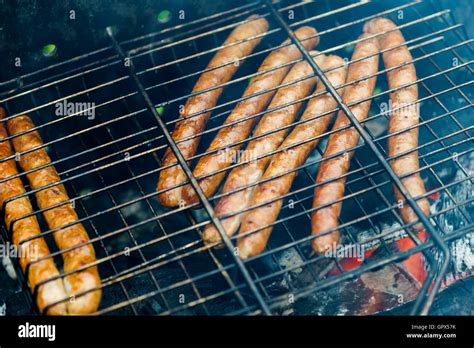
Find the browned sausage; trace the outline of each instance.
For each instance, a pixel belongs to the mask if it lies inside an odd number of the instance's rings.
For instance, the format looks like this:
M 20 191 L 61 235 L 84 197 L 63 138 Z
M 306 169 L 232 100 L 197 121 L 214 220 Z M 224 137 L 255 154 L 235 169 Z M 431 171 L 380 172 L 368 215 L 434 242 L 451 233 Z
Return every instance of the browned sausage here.
M 44 238 L 39 237 L 23 243 L 19 249 L 20 255 L 20 265 L 25 272 L 29 266 L 27 277 L 32 292 L 40 282 L 46 282 L 37 289 L 36 302 L 41 313 L 47 306 L 68 298 L 61 278 L 47 282 L 46 281 L 60 274 L 52 258 L 46 258 L 51 254 Z M 6 204 L 4 213 L 6 226 L 10 231 L 13 221 L 12 238 L 14 245 L 18 246 L 25 240 L 34 237 L 40 236 L 41 232 L 38 222 L 35 216 L 25 218 L 21 217 L 31 214 L 33 210 L 28 197 L 22 197 L 10 201 Z M 18 174 L 17 168 L 14 160 L 0 162 L 0 208 L 4 205 L 5 201 L 25 193 L 24 187 L 20 178 L 3 181 Z M 0 123 L 0 160 L 12 155 L 11 147 L 8 140 L 4 140 L 8 135 L 3 123 Z M 66 302 L 62 302 L 48 308 L 46 315 L 67 315 Z M 5 116 L 4 110 L 0 107 L 0 120 Z M 35 261 L 44 257 L 44 260 L 36 262 Z
M 360 133 L 352 127 L 332 134 L 329 138 L 318 172 L 314 194 L 313 206 L 316 210 L 312 214 L 312 234 L 318 235 L 332 229 L 337 228 L 342 202 L 333 203 L 344 196 L 346 178 L 345 174 L 349 172 L 350 162 L 354 151 L 348 151 L 356 146 L 360 137 Z M 348 70 L 347 83 L 378 73 L 378 54 L 379 48 L 377 40 L 372 38 L 357 44 L 352 56 L 352 60 L 368 57 L 351 65 Z M 371 100 L 359 104 L 360 100 L 372 97 L 376 81 L 376 75 L 346 87 L 343 98 L 346 104 L 358 103 L 350 108 L 355 117 L 360 121 L 364 120 L 367 116 L 370 108 Z M 312 240 L 312 247 L 318 253 L 323 253 L 334 248 L 340 237 L 339 230 L 334 231 Z M 341 109 L 332 130 L 336 130 L 350 125 L 350 121 Z M 345 153 L 329 159 L 325 159 L 341 152 Z M 358 39 L 363 39 L 371 35 L 363 34 Z M 322 182 L 337 179 L 337 180 L 321 185 Z M 323 208 L 318 207 L 328 204 L 332 204 Z
M 396 89 L 404 85 L 411 85 L 390 93 L 391 109 L 397 109 L 390 112 L 388 131 L 389 135 L 407 129 L 411 129 L 388 137 L 388 155 L 392 157 L 409 151 L 409 153 L 390 162 L 392 168 L 399 177 L 412 174 L 401 180 L 412 198 L 422 197 L 426 192 L 422 178 L 418 172 L 414 174 L 419 168 L 418 151 L 413 151 L 418 145 L 418 128 L 411 128 L 419 123 L 418 96 L 417 76 L 414 64 L 409 64 L 387 72 L 388 84 L 390 89 Z M 412 56 L 406 45 L 391 50 L 392 47 L 402 45 L 405 40 L 400 30 L 394 30 L 396 26 L 392 21 L 384 18 L 377 18 L 365 24 L 364 31 L 372 34 L 381 33 L 391 30 L 392 31 L 378 37 L 381 50 L 388 50 L 383 53 L 383 60 L 386 69 L 413 61 Z M 403 204 L 400 210 L 403 220 L 407 223 L 413 223 L 419 219 L 408 204 Z M 425 215 L 429 215 L 429 201 L 425 198 L 418 198 L 417 203 Z M 400 191 L 394 186 L 395 196 L 398 202 L 403 202 L 404 198 Z M 419 230 L 423 228 L 420 222 L 413 227 Z
M 223 149 L 231 145 L 230 149 L 215 152 L 200 158 L 193 172 L 195 176 L 200 177 L 213 173 L 230 165 L 241 145 L 232 145 L 247 138 L 254 124 L 258 121 L 257 116 L 221 129 L 213 140 L 207 151 Z M 225 124 L 235 122 L 263 111 L 275 93 L 274 90 L 239 102 L 226 120 Z M 244 93 L 245 97 L 270 89 L 280 84 L 290 69 L 290 64 L 281 68 L 259 75 L 251 81 Z M 289 45 L 273 51 L 264 61 L 258 71 L 262 72 L 282 65 L 301 58 L 301 53 L 295 45 Z M 311 27 L 302 27 L 294 32 L 297 37 L 307 49 L 311 49 L 318 44 L 319 38 L 315 29 Z M 206 196 L 212 195 L 217 189 L 225 175 L 224 171 L 201 180 L 200 185 Z M 191 203 L 197 201 L 197 196 L 191 186 L 187 185 L 184 190 L 184 198 L 186 203 Z M 283 44 L 289 44 L 288 40 Z
M 296 176 L 295 169 L 302 165 L 319 142 L 320 138 L 316 138 L 325 132 L 334 116 L 334 112 L 329 112 L 337 107 L 336 101 L 328 94 L 323 94 L 326 86 L 320 81 L 314 94 L 318 95 L 309 101 L 301 120 L 307 122 L 299 123 L 279 147 L 279 151 L 273 156 L 269 165 L 264 174 L 262 179 L 276 178 L 259 184 L 256 188 L 249 206 L 257 205 L 280 197 L 288 193 Z M 239 233 L 242 234 L 262 228 L 275 222 L 279 214 L 283 201 L 281 199 L 251 210 L 244 215 Z M 264 250 L 272 230 L 271 226 L 249 235 L 241 237 L 238 241 L 239 256 L 243 259 L 260 254 Z M 320 68 L 328 71 L 326 75 L 331 84 L 336 87 L 345 83 L 346 73 L 343 59 L 333 55 L 325 58 Z M 287 172 L 291 172 L 285 175 L 278 176 Z
M 223 84 L 229 81 L 238 68 L 241 59 L 249 55 L 263 38 L 248 39 L 264 33 L 268 30 L 268 23 L 264 18 L 256 19 L 256 15 L 247 18 L 247 22 L 235 28 L 224 42 L 224 47 L 217 52 L 208 65 L 207 70 L 234 61 L 235 63 L 226 65 L 222 67 L 208 71 L 202 74 L 196 83 L 192 91 L 194 93 Z M 180 116 L 182 118 L 198 113 L 215 106 L 224 88 L 219 88 L 211 91 L 199 94 L 188 99 Z M 172 135 L 176 142 L 202 132 L 211 112 L 206 112 L 194 117 L 189 118 L 177 123 Z M 164 190 L 175 186 L 186 181 L 187 177 L 180 166 L 173 166 L 160 172 L 157 190 Z M 165 206 L 176 206 L 180 204 L 182 186 L 166 192 L 159 195 L 160 202 Z M 196 137 L 179 143 L 178 147 L 185 158 L 192 157 L 196 152 L 200 138 Z M 170 148 L 167 149 L 161 165 L 166 166 L 177 162 L 175 157 Z M 244 41 L 238 44 L 230 45 L 239 41 Z
M 68 304 L 69 314 L 88 314 L 97 310 L 101 296 L 101 290 L 96 290 L 81 296 L 75 296 L 82 292 L 97 288 L 101 282 L 96 265 L 81 271 L 73 273 L 64 278 L 65 288 L 69 295 L 74 297 Z M 51 159 L 44 148 L 22 155 L 22 152 L 42 146 L 42 141 L 38 132 L 34 131 L 12 139 L 15 151 L 20 154 L 20 166 L 26 172 L 42 166 L 51 164 Z M 78 223 L 69 227 L 60 229 L 54 233 L 54 238 L 59 250 L 71 248 L 79 244 L 88 242 L 89 238 L 83 225 Z M 96 260 L 94 249 L 90 243 L 67 252 L 63 253 L 64 267 L 65 272 L 73 271 Z M 55 229 L 74 222 L 78 220 L 78 216 L 70 203 L 48 210 L 43 213 L 50 229 Z M 40 191 L 35 194 L 38 205 L 42 210 L 69 200 L 68 195 L 62 183 Z M 27 177 L 32 189 L 39 189 L 44 186 L 58 182 L 60 179 L 54 167 L 51 165 L 43 169 L 40 169 L 28 174 Z M 10 135 L 15 135 L 35 128 L 34 124 L 28 116 L 19 116 L 8 121 L 7 125 Z
M 256 127 L 253 136 L 267 135 L 249 142 L 248 146 L 240 158 L 239 163 L 246 161 L 252 161 L 234 168 L 229 175 L 224 185 L 223 192 L 230 192 L 246 186 L 254 184 L 259 181 L 272 156 L 256 160 L 255 159 L 276 150 L 286 136 L 288 128 L 272 133 L 271 132 L 290 125 L 294 120 L 300 109 L 301 102 L 265 114 Z M 317 79 L 313 77 L 278 89 L 268 108 L 271 109 L 294 102 L 309 95 Z M 220 199 L 215 208 L 216 216 L 221 216 L 235 213 L 247 207 L 255 185 L 245 189 L 231 194 Z M 285 78 L 283 84 L 290 83 L 315 74 L 308 62 L 304 61 L 294 65 Z M 238 214 L 222 220 L 222 224 L 227 235 L 231 236 L 237 231 L 243 214 Z M 220 242 L 220 236 L 214 225 L 210 224 L 204 229 L 203 238 L 206 243 Z M 315 60 L 320 66 L 324 59 L 324 55 L 316 55 Z M 315 56 L 318 52 L 312 50 L 311 54 Z

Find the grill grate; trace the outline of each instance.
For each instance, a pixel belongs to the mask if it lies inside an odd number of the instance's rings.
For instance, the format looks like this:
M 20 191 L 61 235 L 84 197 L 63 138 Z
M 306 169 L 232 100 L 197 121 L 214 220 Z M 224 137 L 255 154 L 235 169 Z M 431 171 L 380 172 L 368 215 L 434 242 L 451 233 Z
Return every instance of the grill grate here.
M 472 40 L 468 40 L 461 25 L 454 23 L 448 10 L 438 9 L 432 2 L 412 1 L 391 8 L 386 2 L 319 2 L 302 1 L 270 3 L 253 2 L 226 11 L 118 43 L 110 31 L 112 45 L 33 72 L 0 84 L 0 102 L 8 111 L 8 119 L 27 113 L 33 118 L 65 186 L 70 194 L 78 212 L 95 248 L 102 281 L 103 299 L 98 314 L 256 314 L 283 313 L 289 306 L 289 295 L 296 301 L 316 292 L 332 288 L 360 275 L 400 261 L 413 254 L 423 252 L 429 263 L 428 278 L 412 309 L 412 313 L 427 313 L 446 271 L 449 255 L 448 244 L 472 231 L 473 222 L 468 210 L 474 200 L 457 201 L 454 192 L 459 185 L 472 181 L 472 173 L 461 160 L 472 153 L 472 122 L 467 115 L 471 106 L 472 82 Z M 200 192 L 200 203 L 167 210 L 158 204 L 155 187 L 164 150 L 169 145 L 177 149 L 169 133 L 177 121 L 179 105 L 192 95 L 176 91 L 189 91 L 209 59 L 218 49 L 229 31 L 255 13 L 266 17 L 272 25 L 255 52 L 248 56 L 234 79 L 224 84 L 226 88 L 203 134 L 198 153 L 191 160 L 191 164 L 206 154 L 205 148 L 240 97 L 247 81 L 258 74 L 251 70 L 294 29 L 305 24 L 317 27 L 321 39 L 320 52 L 348 56 L 365 21 L 382 15 L 393 19 L 406 37 L 417 68 L 421 110 L 420 127 L 420 173 L 428 182 L 427 197 L 445 193 L 451 201 L 449 208 L 433 212 L 429 219 L 419 214 L 430 238 L 426 242 L 402 252 L 394 250 L 392 243 L 409 227 L 400 218 L 391 190 L 392 184 L 402 185 L 387 163 L 385 126 L 387 116 L 381 111 L 389 93 L 382 70 L 377 73 L 379 90 L 372 100 L 371 112 L 366 120 L 355 124 L 364 139 L 357 146 L 347 181 L 339 227 L 347 243 L 364 243 L 369 249 L 380 245 L 378 257 L 369 258 L 358 268 L 346 272 L 338 260 L 312 254 L 308 245 L 312 237 L 308 234 L 315 174 L 326 142 L 321 142 L 306 163 L 297 169 L 299 174 L 285 202 L 266 251 L 244 262 L 234 254 L 232 243 L 236 237 L 224 239 L 225 249 L 216 250 L 201 243 L 200 232 L 211 221 L 222 231 L 219 220 L 213 213 L 212 205 L 225 194 L 219 193 L 207 199 Z M 55 116 L 55 104 L 64 101 L 93 102 L 94 120 L 76 115 Z M 458 211 L 464 227 L 452 233 L 439 220 L 445 213 Z M 48 230 L 40 214 L 45 210 L 36 208 L 34 212 L 42 225 L 43 236 L 49 241 L 54 230 Z M 432 254 L 433 247 L 445 253 L 441 264 Z M 52 255 L 60 266 L 62 252 L 52 247 Z M 301 286 L 297 274 L 308 274 L 310 280 Z M 186 170 L 194 187 L 199 187 L 188 166 Z M 125 56 L 132 62 L 130 71 L 122 64 Z M 348 106 L 339 101 L 339 105 L 352 120 Z M 340 275 L 329 275 L 332 266 L 338 267 Z M 452 179 L 455 171 L 465 174 L 461 179 Z M 289 12 L 293 10 L 294 20 L 284 20 Z M 26 193 L 34 203 L 34 189 Z M 316 75 L 324 76 L 318 66 L 314 66 Z M 328 85 L 329 92 L 336 96 L 338 91 Z M 324 141 L 332 131 L 320 135 Z M 258 117 L 273 110 L 250 116 Z M 257 137 L 250 136 L 243 144 Z M 433 278 L 436 284 L 429 290 Z M 11 234 L 4 230 L 6 239 Z

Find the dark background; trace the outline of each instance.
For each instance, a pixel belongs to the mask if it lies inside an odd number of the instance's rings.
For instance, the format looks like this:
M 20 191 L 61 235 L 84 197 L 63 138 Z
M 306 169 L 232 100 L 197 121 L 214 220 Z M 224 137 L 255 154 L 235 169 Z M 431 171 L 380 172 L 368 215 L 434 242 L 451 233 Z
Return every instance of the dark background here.
M 226 1 L 196 0 L 67 0 L 63 1 L 39 0 L 0 0 L 0 52 L 2 63 L 0 71 L 0 82 L 56 62 L 110 45 L 104 29 L 108 26 L 114 26 L 118 28 L 117 36 L 119 40 L 124 40 L 178 24 L 182 21 L 178 17 L 180 9 L 185 11 L 186 21 L 198 18 L 227 9 L 230 4 Z M 473 38 L 474 26 L 472 19 L 473 0 L 437 0 L 442 8 L 451 8 L 458 22 L 464 23 L 469 36 Z M 52 57 L 44 57 L 42 53 L 43 46 L 53 43 L 57 46 L 57 53 Z M 163 10 L 171 10 L 171 20 L 166 24 L 159 23 L 156 17 Z M 22 66 L 18 68 L 14 64 L 16 56 L 22 59 Z M 70 19 L 70 10 L 75 11 L 75 19 Z M 239 6 L 252 1 L 248 1 L 238 1 Z M 353 1 L 346 0 L 339 2 L 349 3 Z
M 0 0 L 0 52 L 2 64 L 0 71 L 0 82 L 31 71 L 38 67 L 47 65 L 110 45 L 110 41 L 106 36 L 105 27 L 114 26 L 118 28 L 117 36 L 120 41 L 180 24 L 179 11 L 184 10 L 187 21 L 221 11 L 229 6 L 224 1 L 182 0 L 78 0 L 55 1 L 34 0 Z M 43 46 L 52 43 L 57 46 L 57 53 L 52 57 L 44 57 L 42 53 Z M 161 24 L 157 19 L 157 15 L 164 10 L 171 10 L 171 18 L 169 22 Z M 14 67 L 15 57 L 21 58 L 22 68 Z M 70 11 L 75 11 L 75 19 L 70 19 Z

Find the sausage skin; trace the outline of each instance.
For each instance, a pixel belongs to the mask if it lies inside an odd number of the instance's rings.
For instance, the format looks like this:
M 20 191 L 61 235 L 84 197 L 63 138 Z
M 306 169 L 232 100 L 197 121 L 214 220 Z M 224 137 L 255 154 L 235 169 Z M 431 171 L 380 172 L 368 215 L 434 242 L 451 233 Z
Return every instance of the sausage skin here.
M 301 119 L 308 121 L 298 124 L 279 147 L 280 151 L 273 155 L 271 161 L 262 178 L 267 179 L 274 177 L 276 178 L 257 185 L 249 206 L 253 206 L 270 201 L 287 194 L 290 190 L 297 173 L 295 169 L 304 164 L 310 154 L 319 142 L 320 138 L 316 138 L 324 133 L 334 117 L 334 112 L 329 112 L 337 107 L 337 103 L 328 93 L 323 94 L 326 89 L 323 83 L 319 82 L 315 92 L 316 96 L 309 101 Z M 242 235 L 251 231 L 261 229 L 259 231 L 239 238 L 237 244 L 240 257 L 244 259 L 260 254 L 265 248 L 273 226 L 262 228 L 276 221 L 284 201 L 280 199 L 250 210 L 243 217 L 239 235 Z M 345 84 L 346 72 L 343 59 L 334 55 L 325 58 L 321 66 L 322 70 L 329 70 L 326 75 L 331 84 L 335 87 Z M 286 171 L 291 173 L 283 175 Z
M 14 198 L 26 192 L 22 182 L 19 177 L 4 181 L 10 177 L 17 175 L 18 171 L 14 160 L 0 162 L 0 207 L 3 207 L 6 200 L 13 199 L 6 203 L 4 214 L 6 226 L 8 230 L 12 229 L 12 242 L 19 248 L 20 256 L 19 262 L 25 273 L 29 264 L 27 276 L 28 282 L 32 292 L 40 282 L 46 282 L 38 287 L 36 297 L 36 303 L 41 313 L 48 306 L 65 299 L 68 297 L 61 278 L 49 281 L 47 280 L 60 275 L 53 258 L 47 258 L 51 254 L 44 239 L 40 237 L 41 231 L 36 216 L 24 217 L 34 212 L 28 197 Z M 0 160 L 12 155 L 10 142 L 5 140 L 8 136 L 4 123 L 0 123 Z M 66 315 L 68 310 L 65 301 L 47 308 L 46 315 Z M 4 110 L 0 107 L 0 120 L 6 116 Z M 22 243 L 25 239 L 38 237 L 29 241 Z M 46 258 L 41 261 L 36 260 Z
M 418 172 L 414 173 L 419 167 L 418 151 L 413 150 L 418 146 L 418 127 L 402 132 L 403 130 L 411 128 L 419 123 L 418 96 L 417 76 L 413 62 L 387 72 L 388 85 L 390 89 L 396 89 L 404 85 L 411 85 L 390 93 L 391 109 L 398 109 L 390 111 L 388 134 L 399 133 L 388 137 L 388 155 L 392 157 L 406 152 L 410 152 L 389 162 L 397 176 L 408 176 L 400 180 L 413 198 L 425 196 L 426 192 L 423 180 Z M 378 37 L 380 48 L 386 50 L 383 54 L 384 67 L 388 69 L 412 61 L 412 56 L 406 45 L 392 49 L 392 47 L 402 45 L 405 40 L 400 30 L 394 30 L 397 26 L 391 21 L 384 18 L 376 18 L 364 25 L 364 31 L 371 34 L 381 33 L 393 30 Z M 403 220 L 407 223 L 414 223 L 419 219 L 409 204 L 403 204 L 400 209 Z M 429 215 L 429 201 L 425 198 L 418 198 L 417 203 L 425 215 Z M 395 199 L 399 202 L 404 202 L 404 198 L 400 191 L 394 186 Z M 413 226 L 417 231 L 423 229 L 423 225 L 419 223 Z
M 272 133 L 271 132 L 283 127 L 291 125 L 303 104 L 300 102 L 265 114 L 259 122 L 254 131 L 254 136 L 267 135 L 257 139 L 250 141 L 239 162 L 250 161 L 233 169 L 226 180 L 223 190 L 224 193 L 233 191 L 243 187 L 257 183 L 262 176 L 271 158 L 271 155 L 257 160 L 255 159 L 276 150 L 287 134 L 288 128 Z M 273 98 L 268 108 L 272 109 L 284 105 L 290 104 L 309 95 L 313 88 L 317 78 L 312 77 L 299 82 L 280 88 Z M 247 208 L 249 201 L 255 186 L 251 186 L 245 189 L 223 197 L 219 200 L 214 210 L 219 217 L 238 212 L 243 209 Z M 312 68 L 307 62 L 303 61 L 298 63 L 293 66 L 283 81 L 284 84 L 314 75 Z M 231 236 L 237 231 L 243 214 L 237 214 L 221 220 L 227 235 Z M 220 241 L 221 237 L 213 224 L 208 224 L 204 230 L 203 238 L 206 243 L 212 243 Z M 315 57 L 316 64 L 321 65 L 324 60 L 324 55 L 319 55 L 315 50 L 310 53 Z
M 69 295 L 74 297 L 68 304 L 69 314 L 79 315 L 88 314 L 96 311 L 99 305 L 101 296 L 101 290 L 95 290 L 84 295 L 76 296 L 78 293 L 99 287 L 101 282 L 96 265 L 81 271 L 72 273 L 64 278 L 65 288 Z M 45 165 L 51 164 L 51 160 L 44 147 L 21 156 L 22 152 L 41 146 L 43 143 L 37 130 L 12 139 L 15 151 L 20 154 L 20 166 L 25 171 L 29 171 Z M 63 250 L 89 241 L 88 235 L 83 225 L 79 223 L 66 228 L 60 229 L 53 234 L 56 243 L 59 249 Z M 65 272 L 73 271 L 96 260 L 94 248 L 90 243 L 63 253 L 64 268 Z M 74 222 L 78 220 L 78 216 L 71 204 L 65 204 L 58 207 L 48 210 L 43 213 L 50 229 L 55 229 Z M 36 192 L 35 197 L 41 210 L 70 200 L 63 184 L 58 185 Z M 26 175 L 32 189 L 39 189 L 44 186 L 60 181 L 60 178 L 54 166 L 51 165 L 45 168 L 37 170 Z M 34 124 L 28 116 L 19 116 L 8 121 L 7 126 L 10 135 L 15 135 L 35 128 Z
M 196 177 L 206 176 L 229 166 L 235 157 L 241 145 L 232 145 L 247 138 L 258 118 L 254 117 L 220 129 L 208 148 L 206 152 L 221 149 L 226 149 L 218 151 L 200 158 L 193 172 Z M 239 102 L 226 120 L 225 124 L 236 122 L 263 111 L 275 93 L 275 89 Z M 245 97 L 276 87 L 281 83 L 292 65 L 285 66 L 257 76 L 250 82 L 243 95 Z M 267 56 L 259 68 L 259 72 L 269 70 L 298 59 L 302 57 L 301 53 L 295 45 L 289 45 L 277 49 Z M 305 26 L 296 30 L 295 34 L 308 51 L 318 44 L 317 32 L 314 28 Z M 200 186 L 207 197 L 214 194 L 225 175 L 225 171 L 199 180 Z M 192 187 L 188 185 L 183 189 L 185 202 L 189 204 L 197 201 L 197 196 Z M 289 39 L 282 44 L 289 44 Z
M 268 30 L 269 24 L 264 18 L 256 19 L 256 15 L 247 18 L 247 22 L 236 27 L 224 42 L 224 46 L 232 45 L 220 49 L 208 64 L 207 69 L 223 65 L 230 62 L 235 61 L 236 63 L 226 65 L 222 67 L 205 72 L 199 78 L 191 92 L 194 93 L 224 84 L 230 80 L 240 65 L 240 60 L 250 54 L 260 42 L 262 37 L 249 40 L 248 39 L 264 33 Z M 224 88 L 219 88 L 193 96 L 188 99 L 180 116 L 182 118 L 198 113 L 215 106 Z M 206 112 L 177 123 L 172 135 L 173 139 L 178 142 L 183 139 L 199 134 L 204 130 L 206 123 L 210 116 L 211 112 Z M 159 177 L 157 188 L 158 191 L 169 189 L 186 181 L 187 177 L 180 166 L 176 165 L 161 171 Z M 169 207 L 178 206 L 182 200 L 181 192 L 182 186 L 164 192 L 159 195 L 161 204 Z M 192 157 L 196 152 L 200 138 L 195 136 L 194 138 L 178 143 L 178 147 L 185 158 Z M 162 166 L 167 166 L 177 162 L 176 157 L 168 147 L 162 161 Z M 247 40 L 235 45 L 230 44 L 243 40 Z
M 314 191 L 313 208 L 311 223 L 313 235 L 319 235 L 337 227 L 341 209 L 342 202 L 334 202 L 343 198 L 345 189 L 346 178 L 345 174 L 349 171 L 351 159 L 355 151 L 348 151 L 356 146 L 360 137 L 360 133 L 352 127 L 334 133 L 330 135 L 318 172 L 316 180 L 317 185 Z M 368 57 L 350 65 L 347 75 L 347 83 L 364 78 L 377 73 L 379 60 L 378 56 L 379 48 L 378 41 L 374 38 L 359 42 L 356 46 L 352 56 L 352 60 Z M 345 87 L 343 101 L 347 104 L 357 103 L 349 108 L 359 121 L 365 120 L 369 112 L 371 100 L 360 103 L 358 101 L 372 97 L 376 82 L 376 75 Z M 312 240 L 312 246 L 315 252 L 322 254 L 335 248 L 340 238 L 338 229 L 332 232 L 321 236 Z M 333 127 L 335 131 L 352 123 L 341 109 Z M 371 35 L 363 34 L 358 39 L 365 39 Z M 327 159 L 341 152 L 345 152 L 335 157 Z M 324 184 L 320 183 L 331 180 L 333 181 Z M 331 204 L 321 209 L 320 206 Z

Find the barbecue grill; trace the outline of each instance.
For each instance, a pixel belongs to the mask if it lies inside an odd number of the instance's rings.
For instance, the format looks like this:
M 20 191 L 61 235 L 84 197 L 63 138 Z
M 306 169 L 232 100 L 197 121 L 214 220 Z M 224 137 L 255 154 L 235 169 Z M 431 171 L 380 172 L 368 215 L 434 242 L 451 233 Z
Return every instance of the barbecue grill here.
M 273 1 L 246 2 L 206 16 L 192 17 L 188 10 L 185 20 L 181 19 L 179 9 L 171 9 L 169 21 L 156 30 L 128 38 L 126 28 L 114 27 L 103 28 L 109 43 L 102 48 L 41 67 L 0 83 L 0 103 L 7 111 L 9 119 L 26 113 L 32 118 L 71 198 L 66 204 L 74 205 L 96 251 L 103 295 L 98 314 L 129 315 L 157 314 L 232 315 L 253 314 L 369 314 L 408 303 L 412 314 L 427 314 L 440 289 L 471 275 L 473 268 L 473 185 L 474 157 L 472 151 L 472 43 L 462 25 L 456 23 L 450 11 L 433 1 Z M 361 135 L 349 171 L 340 224 L 343 245 L 361 245 L 367 256 L 355 266 L 348 267 L 341 258 L 315 255 L 311 250 L 310 219 L 315 178 L 330 130 L 322 135 L 322 140 L 309 159 L 300 168 L 290 193 L 284 197 L 284 204 L 265 252 L 243 262 L 235 252 L 236 236 L 224 239 L 223 248 L 204 245 L 200 235 L 207 224 L 212 223 L 223 233 L 220 219 L 213 213 L 213 205 L 224 195 L 220 192 L 206 199 L 191 170 L 238 101 L 250 79 L 257 75 L 255 67 L 287 37 L 298 44 L 292 30 L 304 25 L 315 26 L 320 37 L 319 51 L 347 57 L 347 63 L 365 21 L 382 16 L 392 19 L 405 36 L 417 70 L 420 108 L 419 140 L 420 173 L 426 184 L 432 214 L 426 218 L 418 207 L 415 211 L 426 231 L 427 241 L 422 242 L 401 219 L 392 190 L 393 185 L 406 192 L 390 165 L 386 150 L 389 91 L 381 63 L 369 118 L 359 123 L 338 96 L 338 90 L 327 84 L 327 89 Z M 197 153 L 188 165 L 180 155 L 178 160 L 199 196 L 199 202 L 171 209 L 162 207 L 157 199 L 156 184 L 164 151 L 169 146 L 176 151 L 178 147 L 170 135 L 178 119 L 179 111 L 191 93 L 193 85 L 231 30 L 253 14 L 264 16 L 270 23 L 270 28 L 255 51 L 244 59 L 234 78 L 228 82 L 205 130 Z M 17 261 L 13 260 L 21 290 L 15 314 L 39 313 Z M 380 283 L 383 276 L 404 290 L 395 290 L 373 303 L 368 300 L 374 293 L 357 292 L 361 284 Z M 403 266 L 403 261 L 414 255 L 424 255 L 427 278 L 420 284 Z M 54 247 L 51 234 L 42 216 L 43 210 L 36 207 L 35 212 L 57 265 L 62 265 L 61 251 Z M 81 110 L 57 116 L 58 103 L 67 108 L 67 102 L 85 105 Z M 324 72 L 313 62 L 309 53 L 299 45 L 304 57 L 324 83 Z M 397 248 L 396 241 L 407 238 L 414 242 L 404 249 Z M 34 190 L 25 184 L 28 196 L 35 206 Z M 8 242 L 12 233 L 3 226 L 3 240 Z M 408 204 L 416 208 L 415 200 L 405 196 Z M 270 110 L 250 117 L 260 117 Z

